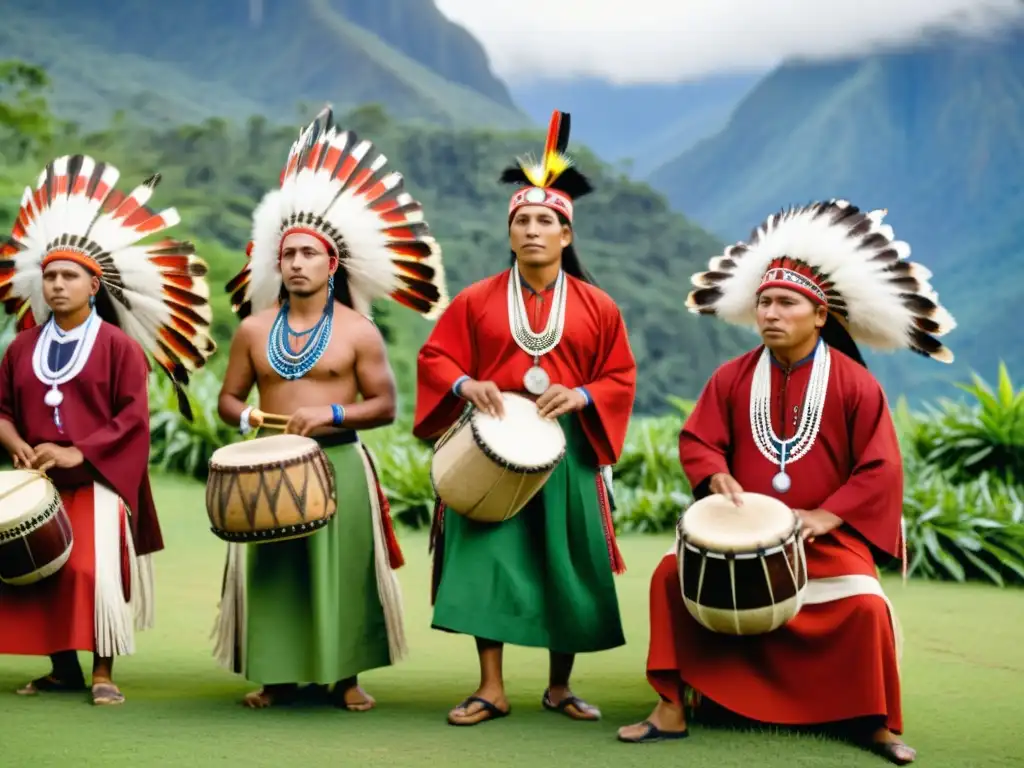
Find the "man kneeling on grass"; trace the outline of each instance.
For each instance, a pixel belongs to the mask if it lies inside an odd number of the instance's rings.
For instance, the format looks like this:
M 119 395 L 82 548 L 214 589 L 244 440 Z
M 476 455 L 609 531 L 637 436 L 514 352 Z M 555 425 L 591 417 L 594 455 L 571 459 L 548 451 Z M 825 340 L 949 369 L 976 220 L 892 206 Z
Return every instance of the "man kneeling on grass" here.
M 794 619 L 767 634 L 739 636 L 711 632 L 693 618 L 684 604 L 674 550 L 656 568 L 651 586 L 648 680 L 661 699 L 646 721 L 619 729 L 619 739 L 633 744 L 688 736 L 683 700 L 688 691 L 746 719 L 784 725 L 847 724 L 867 747 L 896 764 L 912 763 L 916 752 L 897 738 L 903 728 L 896 619 L 877 578 L 876 564 L 891 562 L 903 552 L 901 453 L 884 393 L 864 363 L 854 340 L 884 349 L 907 348 L 945 363 L 953 356 L 936 338 L 956 326 L 929 284 L 927 270 L 904 259 L 910 249 L 882 221 L 883 212 L 864 213 L 844 201 L 830 201 L 774 215 L 756 230 L 751 243 L 733 245 L 696 278 L 687 303 L 691 310 L 759 328 L 764 345 L 721 366 L 710 379 L 680 435 L 680 461 L 697 498 L 719 493 L 723 504 L 758 504 L 757 494 L 781 500 L 801 517 L 808 579 L 803 607 Z

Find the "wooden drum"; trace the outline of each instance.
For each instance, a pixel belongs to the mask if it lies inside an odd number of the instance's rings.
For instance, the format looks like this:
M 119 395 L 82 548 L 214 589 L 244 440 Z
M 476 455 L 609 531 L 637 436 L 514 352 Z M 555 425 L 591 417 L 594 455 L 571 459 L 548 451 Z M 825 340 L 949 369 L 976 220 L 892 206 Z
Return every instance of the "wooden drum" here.
M 438 498 L 453 511 L 477 522 L 498 523 L 514 517 L 541 489 L 565 454 L 566 438 L 558 422 L 542 418 L 533 400 L 514 393 L 502 393 L 505 414 L 502 420 L 475 409 L 468 410 L 436 444 L 431 467 L 431 479 Z
M 734 635 L 753 635 L 771 632 L 795 617 L 801 608 L 807 579 L 806 561 L 799 516 L 781 501 L 764 495 L 744 492 L 739 508 L 726 496 L 712 495 L 697 501 L 685 511 L 678 522 L 676 547 L 680 585 L 686 607 L 695 620 L 711 631 Z
M 308 536 L 326 525 L 335 515 L 337 506 L 335 473 L 333 467 L 320 446 L 313 438 L 296 435 L 274 435 L 231 444 L 218 449 L 211 455 L 206 491 L 206 505 L 213 533 L 225 541 L 241 543 L 278 541 Z
M 57 573 L 69 559 L 73 546 L 73 534 L 70 520 L 60 495 L 53 483 L 42 473 L 30 470 L 15 469 L 0 472 L 0 582 L 17 586 L 30 585 Z

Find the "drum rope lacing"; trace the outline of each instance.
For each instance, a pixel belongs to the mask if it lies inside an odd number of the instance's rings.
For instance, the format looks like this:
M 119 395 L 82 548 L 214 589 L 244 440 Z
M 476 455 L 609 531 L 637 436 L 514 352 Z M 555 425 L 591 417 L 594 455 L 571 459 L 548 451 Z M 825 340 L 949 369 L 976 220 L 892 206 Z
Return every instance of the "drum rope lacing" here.
M 787 463 L 791 464 L 806 455 L 814 445 L 821 424 L 830 372 L 830 349 L 820 338 L 815 353 L 799 425 L 793 436 L 784 440 L 778 437 L 772 425 L 771 412 L 771 352 L 765 347 L 754 371 L 750 400 L 750 421 L 755 442 L 762 455 L 774 464 L 778 464 L 779 472 L 772 478 L 772 486 L 778 493 L 784 493 L 792 486 L 785 470 Z
M 510 329 L 514 340 L 522 350 L 533 357 L 533 367 L 529 369 L 524 377 L 524 384 L 528 392 L 539 396 L 544 393 L 550 385 L 550 378 L 539 364 L 540 357 L 552 351 L 560 342 L 564 328 L 567 298 L 567 284 L 565 272 L 561 269 L 555 282 L 552 307 L 545 328 L 539 333 L 533 331 L 530 325 L 521 284 L 521 276 L 516 263 L 509 272 L 507 300 Z

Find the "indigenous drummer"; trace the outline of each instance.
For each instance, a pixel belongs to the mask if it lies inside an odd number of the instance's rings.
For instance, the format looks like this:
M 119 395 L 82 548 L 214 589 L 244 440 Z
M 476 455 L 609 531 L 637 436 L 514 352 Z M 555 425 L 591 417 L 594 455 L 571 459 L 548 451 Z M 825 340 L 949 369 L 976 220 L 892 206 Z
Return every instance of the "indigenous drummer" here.
M 0 298 L 16 317 L 19 331 L 0 363 L 0 440 L 18 468 L 45 472 L 59 491 L 72 528 L 73 542 L 69 560 L 53 575 L 30 586 L 0 586 L 0 654 L 50 655 L 52 672 L 23 686 L 20 695 L 87 690 L 77 651 L 93 652 L 91 699 L 96 704 L 121 704 L 125 698 L 112 679 L 113 657 L 134 653 L 134 631 L 151 627 L 154 617 L 151 555 L 164 548 L 148 475 L 149 446 L 148 351 L 175 385 L 183 415 L 192 418 L 183 386 L 216 350 L 208 331 L 211 319 L 204 265 L 190 244 L 165 239 L 148 246 L 139 243 L 146 235 L 164 231 L 180 221 L 174 208 L 157 213 L 146 205 L 160 178 L 156 175 L 126 195 L 115 188 L 120 174 L 114 166 L 83 156 L 64 156 L 47 165 L 33 190 L 27 190 L 11 236 L 0 244 Z
M 766 635 L 741 637 L 710 633 L 698 624 L 684 608 L 675 554 L 664 557 L 652 578 L 648 679 L 661 700 L 646 721 L 619 730 L 620 740 L 640 742 L 685 736 L 684 688 L 744 718 L 785 725 L 816 725 L 855 721 L 854 737 L 895 764 L 911 763 L 916 753 L 896 736 L 903 732 L 896 624 L 877 578 L 876 566 L 905 557 L 901 515 L 903 480 L 901 454 L 886 397 L 858 351 L 857 342 L 884 350 L 906 348 L 945 363 L 954 358 L 938 339 L 956 326 L 929 283 L 930 272 L 907 259 L 910 250 L 883 221 L 884 211 L 862 212 L 845 201 L 830 201 L 773 215 L 755 231 L 750 242 L 732 246 L 710 263 L 710 271 L 696 275 L 687 304 L 696 313 L 717 315 L 729 323 L 757 326 L 764 345 L 725 364 L 712 375 L 680 435 L 680 459 L 697 498 L 716 493 L 747 504 L 737 493 L 753 492 L 783 500 L 802 519 L 809 579 L 803 608 L 789 623 Z
M 323 692 L 331 684 L 334 704 L 357 712 L 371 709 L 376 701 L 357 684 L 360 672 L 393 664 L 405 654 L 401 598 L 394 570 L 403 563 L 386 500 L 358 432 L 393 423 L 396 411 L 396 388 L 382 336 L 370 317 L 371 301 L 387 297 L 429 318 L 443 311 L 447 298 L 440 248 L 430 235 L 420 204 L 404 191 L 401 174 L 390 171 L 375 146 L 333 126 L 331 109 L 325 109 L 301 134 L 291 148 L 278 190 L 269 192 L 255 211 L 248 263 L 228 287 L 241 322 L 233 341 L 219 407 L 221 418 L 248 434 L 262 419 L 246 402 L 255 383 L 261 410 L 289 416 L 286 432 L 317 439 L 336 470 L 338 511 L 330 523 L 310 536 L 263 545 L 231 544 L 218 623 L 216 655 L 222 664 L 263 687 L 245 696 L 243 703 L 253 709 L 294 702 L 304 682 Z
M 508 219 L 512 267 L 469 286 L 455 297 L 420 352 L 414 434 L 423 439 L 436 438 L 458 419 L 467 403 L 490 414 L 503 415 L 501 392 L 533 395 L 542 417 L 556 420 L 564 429 L 568 451 L 537 496 L 516 516 L 500 524 L 473 523 L 438 502 L 434 522 L 434 628 L 476 637 L 481 679 L 475 692 L 449 712 L 448 721 L 454 725 L 472 725 L 509 714 L 502 672 L 503 643 L 542 648 L 550 652 L 550 685 L 541 698 L 543 706 L 577 720 L 599 720 L 600 710 L 572 695 L 569 678 L 576 654 L 623 646 L 624 640 L 613 576 L 625 570 L 616 545 L 601 467 L 613 465 L 621 453 L 634 400 L 636 371 L 622 316 L 612 298 L 595 286 L 583 268 L 573 244 L 573 202 L 592 188 L 564 154 L 569 138 L 569 114 L 554 112 L 541 165 L 520 164 L 503 172 L 502 181 L 521 185 L 511 197 Z

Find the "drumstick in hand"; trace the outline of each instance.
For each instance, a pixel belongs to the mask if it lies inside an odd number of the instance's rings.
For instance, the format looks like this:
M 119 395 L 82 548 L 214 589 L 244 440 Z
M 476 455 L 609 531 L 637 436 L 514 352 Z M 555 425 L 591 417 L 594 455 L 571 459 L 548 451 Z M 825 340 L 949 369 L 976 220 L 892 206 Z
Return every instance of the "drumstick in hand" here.
M 254 409 L 250 414 L 250 422 L 251 426 L 258 428 L 260 427 L 283 431 L 288 423 L 289 417 L 283 415 L 264 412 L 258 409 Z

